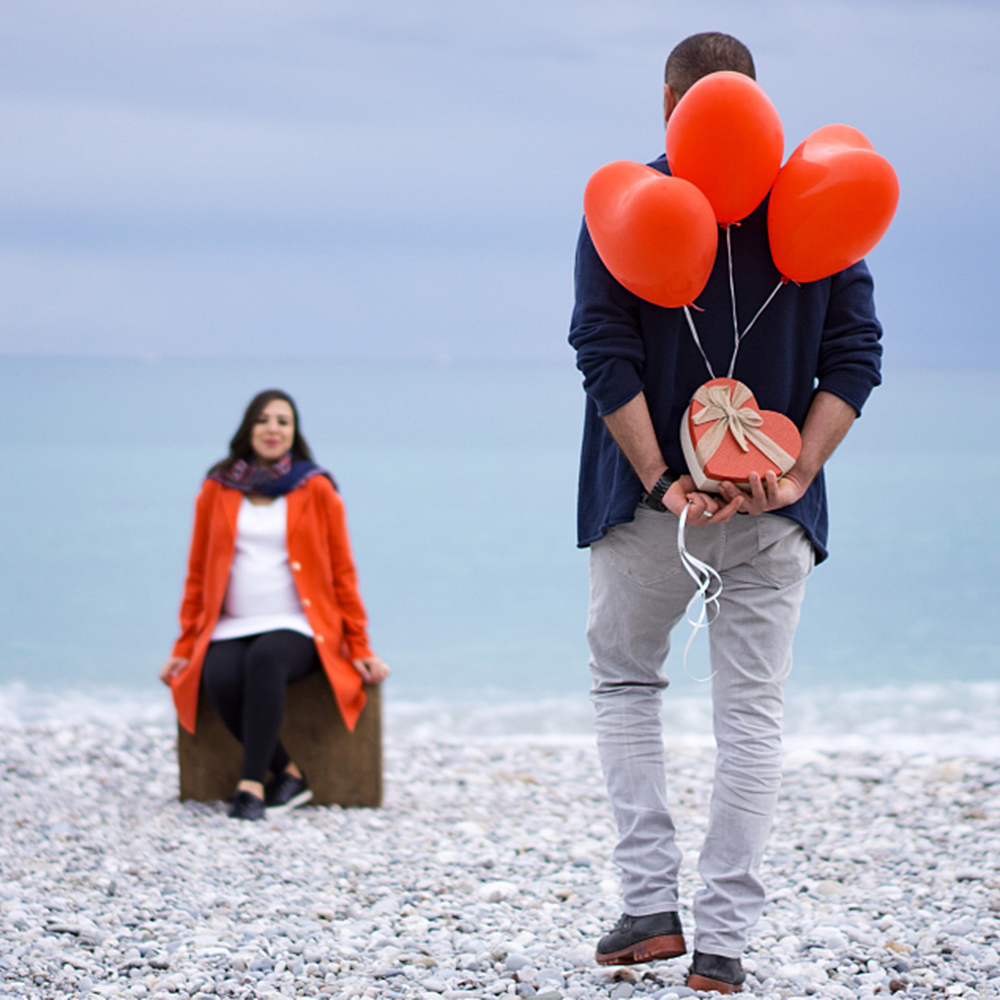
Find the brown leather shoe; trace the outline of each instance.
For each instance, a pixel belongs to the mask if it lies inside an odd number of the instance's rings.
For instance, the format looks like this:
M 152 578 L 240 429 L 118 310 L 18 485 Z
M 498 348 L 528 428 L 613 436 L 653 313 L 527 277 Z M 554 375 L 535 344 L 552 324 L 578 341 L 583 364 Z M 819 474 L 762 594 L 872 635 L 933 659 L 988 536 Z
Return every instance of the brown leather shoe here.
M 601 965 L 626 965 L 672 958 L 684 954 L 686 950 L 681 924 L 677 913 L 672 910 L 638 917 L 623 914 L 615 928 L 600 940 L 595 955 L 596 962 Z
M 706 954 L 694 951 L 692 964 L 685 986 L 696 991 L 716 991 L 722 994 L 733 994 L 741 991 L 745 976 L 740 959 Z

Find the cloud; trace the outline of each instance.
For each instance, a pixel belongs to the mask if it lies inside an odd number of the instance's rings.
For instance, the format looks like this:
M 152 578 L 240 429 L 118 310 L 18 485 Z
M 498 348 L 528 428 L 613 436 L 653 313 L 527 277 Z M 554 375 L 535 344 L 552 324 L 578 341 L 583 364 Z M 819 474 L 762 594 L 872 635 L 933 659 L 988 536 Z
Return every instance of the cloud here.
M 874 259 L 889 275 L 879 306 L 900 332 L 902 359 L 1000 362 L 1000 350 L 981 332 L 992 319 L 988 291 L 998 279 L 993 231 L 1000 215 L 993 176 L 1000 136 L 990 125 L 1000 88 L 993 50 L 1000 12 L 990 3 L 886 2 L 674 3 L 635 0 L 498 4 L 374 2 L 180 0 L 167 6 L 104 1 L 35 0 L 5 4 L 0 35 L 0 177 L 0 352 L 226 354 L 274 350 L 287 355 L 375 356 L 562 357 L 569 305 L 572 252 L 586 177 L 609 158 L 651 159 L 663 144 L 659 104 L 663 60 L 672 43 L 692 31 L 721 26 L 749 42 L 761 80 L 784 117 L 787 152 L 814 127 L 841 119 L 864 129 L 901 174 L 903 193 L 898 221 Z M 294 317 L 297 334 L 268 336 L 282 317 Z M 953 318 L 958 334 L 943 343 L 939 327 Z

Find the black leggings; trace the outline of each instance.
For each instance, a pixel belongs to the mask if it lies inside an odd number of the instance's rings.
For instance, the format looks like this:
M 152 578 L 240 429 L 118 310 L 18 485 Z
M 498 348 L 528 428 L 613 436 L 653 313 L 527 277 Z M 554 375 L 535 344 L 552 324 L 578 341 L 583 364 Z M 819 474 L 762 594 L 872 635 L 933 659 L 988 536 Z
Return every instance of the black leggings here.
M 290 759 L 279 738 L 285 711 L 287 685 L 302 679 L 321 667 L 313 639 L 295 631 L 283 629 L 250 636 L 211 642 L 203 662 L 202 683 L 209 698 L 227 728 L 243 745 L 242 779 L 263 782 L 268 768 L 277 776 L 285 770 Z

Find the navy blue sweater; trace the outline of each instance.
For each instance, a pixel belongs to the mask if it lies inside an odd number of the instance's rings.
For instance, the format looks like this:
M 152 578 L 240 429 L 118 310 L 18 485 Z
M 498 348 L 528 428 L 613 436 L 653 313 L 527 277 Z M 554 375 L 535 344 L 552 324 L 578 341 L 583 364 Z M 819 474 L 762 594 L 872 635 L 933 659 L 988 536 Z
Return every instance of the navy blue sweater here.
M 569 340 L 576 351 L 587 397 L 578 498 L 578 545 L 586 546 L 604 536 L 610 526 L 631 521 L 644 488 L 601 419 L 644 391 L 664 459 L 671 471 L 688 471 L 678 435 L 682 416 L 696 388 L 711 378 L 680 309 L 659 308 L 635 296 L 614 279 L 598 257 L 585 223 L 578 243 L 575 273 L 576 297 Z M 831 277 L 801 285 L 785 284 L 741 344 L 734 376 L 751 388 L 761 409 L 783 412 L 801 428 L 817 388 L 841 397 L 859 413 L 872 388 L 880 382 L 881 328 L 875 314 L 872 277 L 863 261 Z M 780 279 L 767 244 L 767 201 L 731 232 L 739 326 L 742 332 Z M 718 377 L 727 373 L 733 345 L 733 325 L 724 230 L 720 229 L 719 248 L 712 274 L 692 313 L 703 346 Z M 776 512 L 797 522 L 806 530 L 820 561 L 826 556 L 828 522 L 826 494 L 822 471 L 799 501 Z M 649 165 L 669 174 L 664 155 Z

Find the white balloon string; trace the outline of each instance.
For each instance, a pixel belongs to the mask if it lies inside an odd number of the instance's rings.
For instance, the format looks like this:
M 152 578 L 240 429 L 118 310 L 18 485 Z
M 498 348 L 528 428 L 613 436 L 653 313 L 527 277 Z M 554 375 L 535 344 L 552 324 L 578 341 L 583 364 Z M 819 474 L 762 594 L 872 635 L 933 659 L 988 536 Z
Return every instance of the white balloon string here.
M 734 371 L 738 352 L 740 344 L 774 298 L 785 282 L 779 279 L 778 283 L 742 333 L 738 337 L 729 368 L 727 377 L 732 378 Z
M 734 332 L 734 349 L 728 377 L 732 378 L 732 373 L 735 363 L 735 358 L 738 351 L 741 337 L 739 331 L 735 288 L 731 236 L 732 225 L 725 225 L 729 283 L 731 298 L 733 326 Z
M 731 301 L 734 333 L 734 346 L 726 378 L 733 378 L 739 349 L 742 342 L 780 290 L 785 281 L 781 279 L 758 310 L 742 333 L 739 331 L 731 237 L 732 227 L 737 224 L 725 225 L 729 285 Z M 712 379 L 716 378 L 695 326 L 689 306 L 682 307 L 694 340 Z
M 704 350 L 699 337 L 688 305 L 684 305 L 683 310 L 695 343 L 706 365 L 711 379 L 715 379 L 716 377 L 705 351 Z
M 683 665 L 685 672 L 691 677 L 687 663 L 690 649 L 695 637 L 700 630 L 711 625 L 718 615 L 720 606 L 719 601 L 723 587 L 720 575 L 712 566 L 695 557 L 687 551 L 685 544 L 685 526 L 690 505 L 685 505 L 679 518 L 677 541 L 678 551 L 681 562 L 687 572 L 696 583 L 697 588 L 686 608 L 685 616 L 692 629 L 684 650 Z M 696 620 L 692 617 L 691 607 L 700 597 L 702 601 L 701 611 Z M 700 683 L 711 681 L 715 674 L 714 670 L 707 678 L 691 678 Z

